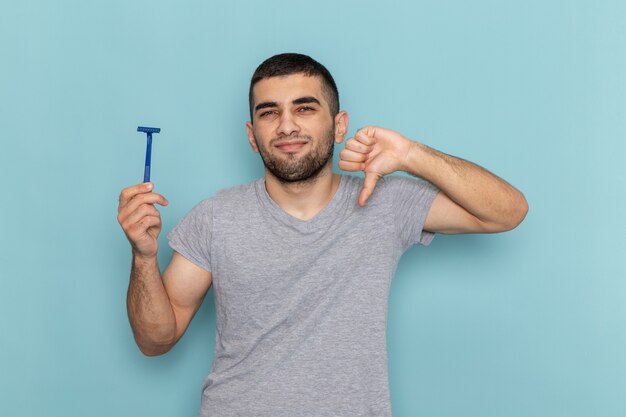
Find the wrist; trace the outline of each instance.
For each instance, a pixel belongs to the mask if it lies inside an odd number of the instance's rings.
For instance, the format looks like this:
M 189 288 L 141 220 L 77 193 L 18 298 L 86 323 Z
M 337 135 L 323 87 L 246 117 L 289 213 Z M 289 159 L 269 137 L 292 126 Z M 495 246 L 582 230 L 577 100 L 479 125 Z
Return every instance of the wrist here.
M 142 254 L 133 250 L 132 253 L 133 258 L 133 262 L 137 264 L 148 264 L 157 263 L 158 258 L 156 254 L 150 255 Z
M 409 140 L 409 148 L 403 161 L 402 167 L 402 171 L 406 172 L 412 175 L 421 176 L 419 172 L 420 162 L 422 159 L 424 151 L 424 145 L 418 142 Z

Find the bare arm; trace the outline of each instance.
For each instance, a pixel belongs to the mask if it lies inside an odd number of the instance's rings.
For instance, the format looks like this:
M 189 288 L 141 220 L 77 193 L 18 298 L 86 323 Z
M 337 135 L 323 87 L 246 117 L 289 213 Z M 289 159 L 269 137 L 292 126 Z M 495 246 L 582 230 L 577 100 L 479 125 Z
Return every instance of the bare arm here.
M 175 252 L 162 278 L 157 261 L 158 245 L 157 238 L 161 229 L 160 214 L 153 204 L 157 203 L 165 206 L 168 202 L 163 196 L 151 192 L 152 184 L 139 184 L 125 189 L 120 193 L 120 205 L 118 211 L 118 220 L 128 238 L 133 250 L 133 260 L 127 296 L 127 309 L 129 319 L 137 345 L 144 354 L 150 356 L 159 355 L 168 352 L 182 336 L 200 305 L 212 281 L 212 275 Z
M 483 168 L 471 162 L 445 154 L 418 142 L 413 142 L 405 162 L 405 171 L 425 179 L 438 187 L 441 191 L 435 199 L 423 228 L 433 232 L 450 233 L 491 233 L 511 230 L 521 223 L 528 210 L 528 205 L 522 193 L 507 182 Z
M 359 203 L 362 207 L 373 192 L 379 178 L 394 171 L 404 171 L 429 181 L 441 190 L 435 198 L 424 225 L 424 230 L 443 233 L 490 233 L 507 231 L 517 226 L 524 218 L 528 209 L 528 205 L 523 194 L 504 180 L 475 164 L 437 151 L 421 143 L 413 141 L 392 130 L 378 127 L 369 126 L 359 130 L 354 137 L 347 141 L 345 149 L 340 152 L 339 168 L 350 171 L 365 171 L 365 178 L 363 188 L 359 196 Z
M 133 254 L 133 260 L 127 296 L 127 308 L 128 316 L 136 342 L 142 352 L 150 356 L 162 354 L 170 350 L 175 343 L 176 323 L 174 312 L 170 303 L 168 295 L 163 284 L 156 257 L 146 259 Z
M 170 300 L 170 304 L 175 317 L 175 332 L 172 346 L 182 337 L 192 319 L 202 303 L 208 291 L 212 284 L 212 274 L 187 259 L 174 250 L 171 262 L 163 274 L 163 283 Z

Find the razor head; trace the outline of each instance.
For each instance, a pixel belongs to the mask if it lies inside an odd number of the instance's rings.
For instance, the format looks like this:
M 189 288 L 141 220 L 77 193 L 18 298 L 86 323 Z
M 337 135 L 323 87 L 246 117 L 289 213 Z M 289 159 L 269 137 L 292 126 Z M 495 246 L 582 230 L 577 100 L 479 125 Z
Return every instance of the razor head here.
M 160 133 L 161 128 L 152 127 L 148 127 L 138 126 L 137 130 L 138 132 L 151 133 Z

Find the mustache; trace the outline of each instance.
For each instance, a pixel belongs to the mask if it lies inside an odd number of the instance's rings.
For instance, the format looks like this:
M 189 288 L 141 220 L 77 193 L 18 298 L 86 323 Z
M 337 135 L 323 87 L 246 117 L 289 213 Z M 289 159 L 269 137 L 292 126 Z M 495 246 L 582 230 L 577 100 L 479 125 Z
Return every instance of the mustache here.
M 270 145 L 274 145 L 279 142 L 286 142 L 299 140 L 312 141 L 313 139 L 311 136 L 307 135 L 291 135 L 289 136 L 282 136 L 274 138 L 270 141 Z

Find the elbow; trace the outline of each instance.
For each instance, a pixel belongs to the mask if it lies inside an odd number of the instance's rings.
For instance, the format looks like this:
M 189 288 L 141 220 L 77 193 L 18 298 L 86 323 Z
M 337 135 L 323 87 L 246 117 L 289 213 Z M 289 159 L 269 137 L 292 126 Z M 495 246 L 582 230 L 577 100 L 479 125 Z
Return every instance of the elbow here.
M 174 345 L 173 343 L 163 344 L 152 344 L 140 343 L 138 342 L 137 344 L 141 352 L 146 356 L 150 357 L 159 356 L 163 355 L 171 350 Z
M 163 337 L 155 337 L 155 335 L 148 337 L 145 335 L 142 337 L 135 333 L 134 335 L 135 341 L 140 351 L 146 356 L 160 356 L 170 351 L 176 343 L 177 341 L 174 334 L 160 335 Z
M 144 355 L 145 356 L 150 357 L 154 357 L 163 355 L 168 352 L 169 352 L 170 349 L 162 350 L 151 350 L 143 348 L 140 348 L 140 350 Z
M 522 193 L 518 191 L 518 195 L 512 204 L 510 214 L 508 217 L 508 221 L 505 223 L 503 231 L 509 231 L 519 226 L 525 218 L 528 212 L 529 208 L 528 202 Z
M 506 212 L 501 214 L 499 220 L 490 221 L 490 222 L 479 221 L 479 226 L 477 226 L 479 233 L 500 233 L 510 231 L 514 229 L 522 223 L 526 216 L 528 211 L 528 203 L 523 194 L 519 193 L 515 198 L 516 199 L 511 200 L 510 204 Z

